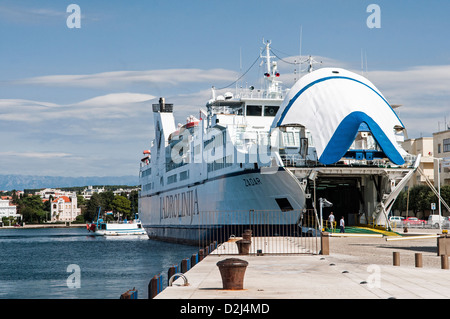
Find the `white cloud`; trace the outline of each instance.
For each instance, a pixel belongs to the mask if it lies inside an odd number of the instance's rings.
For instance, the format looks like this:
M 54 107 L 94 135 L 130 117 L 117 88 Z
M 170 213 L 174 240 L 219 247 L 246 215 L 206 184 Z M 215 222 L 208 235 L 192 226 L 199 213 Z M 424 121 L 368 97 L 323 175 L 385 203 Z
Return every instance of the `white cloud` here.
M 369 79 L 383 88 L 385 93 L 396 97 L 407 98 L 412 98 L 428 96 L 450 96 L 450 65 L 441 65 L 439 66 L 418 66 L 404 70 L 392 71 L 371 71 L 369 74 Z
M 22 22 L 34 22 L 38 19 L 43 20 L 51 18 L 64 18 L 68 15 L 65 10 L 57 10 L 49 8 L 35 8 L 28 6 L 14 7 L 16 6 L 6 6 L 2 5 L 0 8 L 0 16 L 5 19 Z
M 98 120 L 108 118 L 117 118 L 135 116 L 138 112 L 143 103 L 150 101 L 156 97 L 148 94 L 130 93 L 114 93 L 96 97 L 75 103 L 65 105 L 46 102 L 18 99 L 0 99 L 0 121 L 7 121 L 30 122 L 36 123 L 52 119 L 68 120 L 81 119 Z
M 28 152 L 26 151 L 22 152 L 8 151 L 6 152 L 0 152 L 0 156 L 16 157 L 27 158 L 37 158 L 44 159 L 59 158 L 70 157 L 73 155 L 69 153 L 55 152 Z
M 131 93 L 113 93 L 105 95 L 96 97 L 76 103 L 71 105 L 78 106 L 95 106 L 100 107 L 121 105 L 129 103 L 145 102 L 156 98 L 155 96 L 147 94 Z
M 395 110 L 407 129 L 409 137 L 412 138 L 423 136 L 432 136 L 432 132 L 437 132 L 439 128 L 443 130 L 443 123 L 445 118 L 450 116 L 450 65 L 441 65 L 437 66 L 417 66 L 403 70 L 389 71 L 373 71 L 369 72 L 368 77 L 377 87 L 391 104 L 401 104 L 402 106 Z
M 213 69 L 209 70 L 195 69 L 165 69 L 163 70 L 131 71 L 117 71 L 80 75 L 52 75 L 28 78 L 11 82 L 14 84 L 27 85 L 62 86 L 69 87 L 104 88 L 118 87 L 133 84 L 147 84 L 172 86 L 184 83 L 196 83 L 205 82 L 212 83 L 216 81 L 232 81 L 236 79 L 238 75 L 233 71 L 222 69 Z

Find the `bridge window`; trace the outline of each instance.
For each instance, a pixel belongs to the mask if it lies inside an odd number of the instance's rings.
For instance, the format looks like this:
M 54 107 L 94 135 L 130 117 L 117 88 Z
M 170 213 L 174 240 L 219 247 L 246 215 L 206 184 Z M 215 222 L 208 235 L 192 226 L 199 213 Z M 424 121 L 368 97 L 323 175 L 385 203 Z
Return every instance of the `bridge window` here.
M 266 106 L 268 105 L 264 106 L 264 116 L 273 116 L 273 118 L 276 114 L 279 108 L 279 106 Z
M 246 115 L 249 116 L 261 116 L 262 114 L 262 106 L 260 105 L 247 105 Z

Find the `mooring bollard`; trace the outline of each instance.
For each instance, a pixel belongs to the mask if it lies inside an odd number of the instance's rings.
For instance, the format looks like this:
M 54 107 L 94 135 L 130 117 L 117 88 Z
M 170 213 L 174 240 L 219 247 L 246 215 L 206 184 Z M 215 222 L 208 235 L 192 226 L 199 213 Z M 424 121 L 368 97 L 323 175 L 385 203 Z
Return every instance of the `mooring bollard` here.
M 415 267 L 422 268 L 423 266 L 422 257 L 422 253 L 415 253 Z
M 168 281 L 174 274 L 178 273 L 178 265 L 174 265 L 168 269 Z
M 211 243 L 210 242 L 209 249 L 210 253 L 212 253 L 216 248 L 216 241 L 215 241 Z
M 321 237 L 321 249 L 320 254 L 323 255 L 329 255 L 329 233 L 327 232 L 322 232 Z
M 236 242 L 238 249 L 239 255 L 248 255 L 250 250 L 251 245 L 251 241 L 249 240 L 245 240 L 243 239 Z
M 197 254 L 193 254 L 191 257 L 191 268 L 195 266 L 197 264 L 197 260 L 198 256 Z
M 400 253 L 398 252 L 393 252 L 393 266 L 400 266 Z
M 186 273 L 189 270 L 190 266 L 190 260 L 187 258 L 186 258 L 182 260 L 181 265 L 181 271 L 182 273 Z
M 198 253 L 198 262 L 202 261 L 204 257 L 204 250 L 202 249 L 200 249 Z
M 448 256 L 446 255 L 441 255 L 441 269 L 449 269 Z
M 252 230 L 250 229 L 246 229 L 243 234 L 243 236 L 242 236 L 244 240 L 248 240 L 250 241 L 252 237 Z
M 150 281 L 148 287 L 148 297 L 149 299 L 153 299 L 161 290 L 162 292 L 162 278 L 160 274 L 159 275 L 155 275 Z
M 449 255 L 450 253 L 450 237 L 449 237 L 446 235 L 441 235 L 441 236 L 437 238 L 437 254 L 438 256 L 445 255 Z
M 243 290 L 243 284 L 245 272 L 248 265 L 247 261 L 235 258 L 229 258 L 224 260 L 217 262 L 221 276 L 222 277 L 223 289 L 230 290 Z
M 138 293 L 136 289 L 134 288 L 133 288 L 124 293 L 120 296 L 120 299 L 138 299 Z

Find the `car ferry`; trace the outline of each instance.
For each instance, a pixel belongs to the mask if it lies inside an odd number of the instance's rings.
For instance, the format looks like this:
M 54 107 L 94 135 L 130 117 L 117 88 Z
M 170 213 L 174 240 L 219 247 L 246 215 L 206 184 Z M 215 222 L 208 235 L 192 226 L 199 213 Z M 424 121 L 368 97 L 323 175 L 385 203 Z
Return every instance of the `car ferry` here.
M 371 82 L 362 76 L 340 68 L 323 68 L 313 71 L 312 67 L 289 89 L 283 88 L 277 62 L 267 41 L 260 54 L 264 66 L 263 87 L 257 90 L 253 85 L 232 92 L 212 89 L 211 98 L 196 116 L 187 117 L 186 123 L 176 125 L 173 113 L 175 107 L 161 98 L 153 107 L 155 138 L 144 153 L 140 166 L 139 214 L 149 237 L 179 242 L 197 243 L 199 238 L 209 232 L 215 232 L 228 225 L 247 225 L 253 223 L 275 226 L 300 225 L 306 213 L 312 211 L 318 220 L 317 204 L 322 197 L 333 203 L 333 210 L 336 216 L 344 215 L 348 223 L 387 223 L 390 210 L 398 194 L 417 168 L 420 159 L 407 153 L 401 145 L 404 139 L 405 127 L 387 100 Z

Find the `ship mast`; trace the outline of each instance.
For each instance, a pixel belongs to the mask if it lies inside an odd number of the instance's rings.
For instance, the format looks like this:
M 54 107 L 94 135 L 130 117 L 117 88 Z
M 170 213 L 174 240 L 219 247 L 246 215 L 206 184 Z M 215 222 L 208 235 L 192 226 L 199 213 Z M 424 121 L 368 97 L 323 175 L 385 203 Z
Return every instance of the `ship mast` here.
M 266 71 L 264 74 L 266 86 L 266 93 L 267 97 L 276 97 L 280 94 L 279 85 L 281 82 L 276 80 L 280 75 L 277 69 L 277 61 L 271 61 L 271 58 L 275 57 L 270 55 L 270 47 L 271 41 L 264 41 L 266 54 L 264 57 L 261 53 L 260 56 L 261 59 L 265 60 L 266 66 Z

